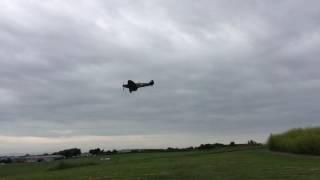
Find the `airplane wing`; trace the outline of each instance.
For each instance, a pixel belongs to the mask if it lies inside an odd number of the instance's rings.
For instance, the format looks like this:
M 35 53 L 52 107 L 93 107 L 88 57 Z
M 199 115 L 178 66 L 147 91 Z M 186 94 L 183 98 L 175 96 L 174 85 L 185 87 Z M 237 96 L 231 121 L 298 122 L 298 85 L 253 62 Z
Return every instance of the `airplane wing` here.
M 135 84 L 132 80 L 128 80 L 128 86 L 136 86 L 136 82 Z
M 140 87 L 136 84 L 138 83 L 134 83 L 132 80 L 128 80 L 128 87 L 130 91 L 130 92 L 135 91 Z

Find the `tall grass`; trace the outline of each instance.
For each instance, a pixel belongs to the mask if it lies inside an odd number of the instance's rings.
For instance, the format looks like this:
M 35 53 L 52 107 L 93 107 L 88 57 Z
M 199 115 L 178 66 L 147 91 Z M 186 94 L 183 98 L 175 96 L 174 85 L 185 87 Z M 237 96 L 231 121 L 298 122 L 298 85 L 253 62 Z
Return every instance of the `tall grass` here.
M 320 155 L 320 127 L 316 127 L 312 128 L 298 128 L 290 130 L 281 134 L 271 134 L 268 140 L 268 146 L 270 150 L 277 151 L 295 153 L 299 154 L 303 154 Z

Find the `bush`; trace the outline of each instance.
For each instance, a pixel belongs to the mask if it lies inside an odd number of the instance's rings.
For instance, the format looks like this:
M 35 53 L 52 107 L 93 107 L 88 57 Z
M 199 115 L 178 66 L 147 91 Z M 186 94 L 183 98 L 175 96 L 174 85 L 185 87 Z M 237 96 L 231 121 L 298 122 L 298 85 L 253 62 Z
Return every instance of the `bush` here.
M 296 128 L 298 129 L 293 129 L 281 134 L 277 134 L 275 135 L 271 134 L 268 140 L 268 145 L 269 149 L 275 151 L 288 152 L 302 154 L 320 155 L 320 128 Z

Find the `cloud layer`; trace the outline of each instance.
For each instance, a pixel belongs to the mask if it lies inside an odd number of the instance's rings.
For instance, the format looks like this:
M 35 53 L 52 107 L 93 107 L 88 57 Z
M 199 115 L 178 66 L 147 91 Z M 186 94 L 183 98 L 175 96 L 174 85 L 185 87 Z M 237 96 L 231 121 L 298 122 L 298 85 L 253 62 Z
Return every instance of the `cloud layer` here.
M 205 141 L 214 142 L 220 140 L 226 142 L 233 140 L 245 141 L 252 138 L 262 141 L 271 133 L 294 127 L 319 126 L 320 79 L 319 62 L 320 32 L 318 1 L 256 1 L 252 0 L 244 2 L 232 1 L 106 1 L 39 1 L 35 0 L 21 1 L 4 0 L 0 4 L 0 143 L 0 154 L 10 150 L 18 152 L 19 142 L 9 139 L 22 138 L 27 145 L 30 140 L 37 144 L 39 138 L 54 142 L 50 150 L 68 146 L 60 138 L 78 139 L 82 137 L 90 137 L 91 141 L 80 143 L 82 147 L 87 148 L 97 145 L 106 148 L 127 148 L 139 146 L 148 147 L 160 147 L 172 144 L 169 137 L 175 137 L 177 146 L 196 145 Z M 121 85 L 129 79 L 140 81 L 155 80 L 155 88 L 144 88 L 132 94 L 122 92 Z M 115 138 L 109 142 L 100 139 Z M 31 146 L 29 151 L 37 150 Z M 142 137 L 142 141 L 133 137 Z M 157 141 L 156 145 L 151 143 Z

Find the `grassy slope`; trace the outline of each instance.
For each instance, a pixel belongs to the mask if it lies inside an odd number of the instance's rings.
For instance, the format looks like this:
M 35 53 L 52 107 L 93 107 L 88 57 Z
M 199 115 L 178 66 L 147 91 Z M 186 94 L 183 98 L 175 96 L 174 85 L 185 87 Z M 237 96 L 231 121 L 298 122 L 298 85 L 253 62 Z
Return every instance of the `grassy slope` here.
M 61 170 L 49 171 L 50 167 L 54 166 L 59 162 L 45 163 L 21 164 L 15 164 L 0 166 L 0 179 L 320 179 L 320 158 L 318 157 L 273 153 L 263 149 L 247 150 L 231 152 L 217 153 L 213 151 L 183 152 L 161 153 L 128 154 L 116 155 L 109 161 L 100 161 L 98 157 L 68 160 L 67 163 L 90 162 L 87 164 L 98 163 L 95 165 L 85 166 Z

